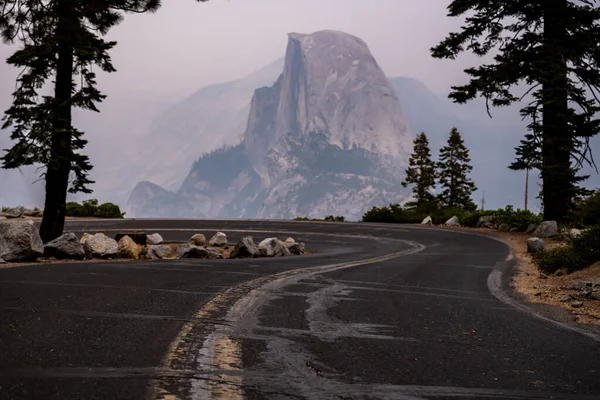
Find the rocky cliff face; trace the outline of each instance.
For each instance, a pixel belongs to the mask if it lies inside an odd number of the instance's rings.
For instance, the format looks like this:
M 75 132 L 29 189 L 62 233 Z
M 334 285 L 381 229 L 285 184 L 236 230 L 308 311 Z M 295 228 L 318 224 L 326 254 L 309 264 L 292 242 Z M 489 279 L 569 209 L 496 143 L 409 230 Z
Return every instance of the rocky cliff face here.
M 194 165 L 177 192 L 164 192 L 156 188 L 148 191 L 148 184 L 138 185 L 131 195 L 128 207 L 128 216 L 158 216 L 179 216 L 181 209 L 186 209 L 190 217 L 234 217 L 289 218 L 297 216 L 322 217 L 326 214 L 344 215 L 350 218 L 358 218 L 371 206 L 401 201 L 407 196 L 400 184 L 402 168 L 406 165 L 412 146 L 412 136 L 393 87 L 380 69 L 364 41 L 343 32 L 322 31 L 312 34 L 290 34 L 282 73 L 273 86 L 256 89 L 252 99 L 247 126 L 241 143 L 201 157 Z

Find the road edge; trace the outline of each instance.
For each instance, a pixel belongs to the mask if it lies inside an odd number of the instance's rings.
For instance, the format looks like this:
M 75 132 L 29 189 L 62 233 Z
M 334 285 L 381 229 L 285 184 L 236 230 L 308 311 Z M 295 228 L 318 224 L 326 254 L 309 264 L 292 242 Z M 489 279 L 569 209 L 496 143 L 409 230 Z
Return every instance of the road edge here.
M 518 310 L 543 321 L 551 323 L 563 329 L 569 330 L 580 334 L 595 341 L 600 342 L 600 333 L 596 333 L 596 327 L 583 328 L 574 322 L 568 321 L 564 318 L 565 312 L 562 308 L 546 304 L 535 304 L 528 301 L 510 285 L 510 280 L 516 271 L 516 267 L 519 263 L 518 259 L 514 254 L 511 244 L 506 240 L 493 232 L 485 233 L 468 231 L 451 227 L 434 227 L 416 226 L 408 224 L 397 224 L 400 226 L 408 227 L 410 229 L 431 230 L 449 232 L 483 237 L 503 243 L 508 249 L 509 254 L 506 259 L 496 264 L 491 272 L 488 276 L 487 283 L 488 289 L 493 296 L 504 303 Z M 562 315 L 564 321 L 557 318 Z

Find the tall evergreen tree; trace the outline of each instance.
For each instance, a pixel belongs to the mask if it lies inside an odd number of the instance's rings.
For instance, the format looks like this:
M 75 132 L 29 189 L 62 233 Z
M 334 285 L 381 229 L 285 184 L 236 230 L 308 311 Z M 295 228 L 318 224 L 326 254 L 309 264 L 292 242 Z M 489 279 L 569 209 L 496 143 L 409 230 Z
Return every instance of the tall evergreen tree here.
M 579 185 L 588 177 L 577 176 L 583 162 L 594 163 L 589 148 L 589 139 L 600 131 L 600 123 L 595 116 L 599 110 L 600 74 L 600 12 L 597 0 L 453 0 L 448 7 L 450 17 L 468 16 L 460 32 L 452 33 L 432 50 L 432 55 L 437 58 L 454 59 L 466 49 L 480 57 L 495 52 L 494 63 L 466 69 L 465 73 L 471 77 L 469 84 L 453 87 L 450 96 L 455 102 L 464 103 L 479 96 L 485 97 L 488 106 L 504 106 L 520 101 L 528 95 L 533 99 L 521 109 L 522 116 L 529 119 L 529 132 L 516 150 L 517 158 L 510 168 L 517 169 L 539 168 L 543 184 L 544 218 L 551 220 L 563 220 L 574 198 L 584 191 Z
M 87 142 L 80 131 L 73 127 L 71 114 L 74 107 L 98 112 L 97 105 L 106 97 L 96 88 L 96 75 L 93 71 L 93 65 L 105 72 L 115 72 L 109 52 L 117 43 L 101 38 L 114 26 L 121 22 L 124 13 L 137 13 L 154 12 L 161 6 L 159 0 L 0 0 L 0 32 L 5 43 L 21 42 L 22 47 L 6 60 L 10 64 L 23 70 L 18 78 L 12 106 L 5 112 L 3 128 L 12 130 L 11 137 L 16 143 L 1 158 L 4 168 L 18 168 L 25 165 L 40 164 L 44 165 L 45 188 L 46 192 L 44 212 L 40 232 L 43 241 L 47 242 L 61 235 L 64 228 L 67 191 L 90 193 L 89 185 L 93 183 L 88 176 L 92 167 L 87 156 L 80 153 Z M 53 79 L 53 94 L 40 94 L 49 79 Z
M 435 185 L 435 163 L 431 158 L 431 152 L 427 135 L 423 132 L 415 136 L 413 152 L 409 160 L 409 166 L 406 170 L 406 177 L 402 184 L 405 188 L 410 184 L 414 185 L 412 189 L 416 201 L 412 205 L 418 207 L 431 203 L 435 197 L 430 191 Z
M 465 145 L 458 130 L 453 127 L 448 139 L 447 145 L 440 150 L 439 160 L 437 164 L 439 181 L 442 191 L 439 196 L 440 203 L 446 207 L 463 209 L 469 211 L 474 211 L 477 207 L 471 197 L 472 193 L 477 189 L 474 183 L 467 175 L 474 169 L 470 164 L 469 152 Z

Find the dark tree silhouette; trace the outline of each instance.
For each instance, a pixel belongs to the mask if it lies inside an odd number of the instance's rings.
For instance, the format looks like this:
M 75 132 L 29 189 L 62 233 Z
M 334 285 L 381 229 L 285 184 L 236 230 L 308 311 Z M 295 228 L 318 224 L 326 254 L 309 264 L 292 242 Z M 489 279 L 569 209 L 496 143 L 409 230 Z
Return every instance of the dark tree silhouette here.
M 474 169 L 470 164 L 469 152 L 465 145 L 458 130 L 453 128 L 448 139 L 447 145 L 441 149 L 438 164 L 437 163 L 439 181 L 442 191 L 439 196 L 440 203 L 446 207 L 463 209 L 469 211 L 474 211 L 477 207 L 471 197 L 472 193 L 477 189 L 474 183 L 467 175 Z
M 409 166 L 406 170 L 406 177 L 402 184 L 406 188 L 409 184 L 413 184 L 412 190 L 415 197 L 415 202 L 409 205 L 420 207 L 429 204 L 436 198 L 431 192 L 435 185 L 435 163 L 431 158 L 431 152 L 428 139 L 424 132 L 417 135 L 414 141 L 414 145 L 413 152 L 409 160 Z
M 460 53 L 468 50 L 481 57 L 495 51 L 494 63 L 464 70 L 471 79 L 466 85 L 453 87 L 450 96 L 455 102 L 464 103 L 482 95 L 490 106 L 504 106 L 520 101 L 529 95 L 532 100 L 521 109 L 522 116 L 530 120 L 529 133 L 517 149 L 517 159 L 510 167 L 514 169 L 539 168 L 543 184 L 544 217 L 548 220 L 564 220 L 574 198 L 586 191 L 579 186 L 587 177 L 577 176 L 583 162 L 594 164 L 589 148 L 589 139 L 599 132 L 600 124 L 595 116 L 599 110 L 600 72 L 600 12 L 597 0 L 453 0 L 448 7 L 450 17 L 467 16 L 466 22 L 459 32 L 452 33 L 431 51 L 435 58 L 455 59 Z
M 47 242 L 61 235 L 64 228 L 67 192 L 92 193 L 88 186 L 93 183 L 88 176 L 92 167 L 87 156 L 81 153 L 87 142 L 83 134 L 72 125 L 72 111 L 74 107 L 98 112 L 97 105 L 106 97 L 97 88 L 93 65 L 105 72 L 115 72 L 108 50 L 115 46 L 117 42 L 104 40 L 103 36 L 113 27 L 121 22 L 125 13 L 137 13 L 154 12 L 160 7 L 160 0 L 0 0 L 0 32 L 5 43 L 21 42 L 21 47 L 6 62 L 22 69 L 13 98 L 13 104 L 5 113 L 2 128 L 12 130 L 11 137 L 16 143 L 1 158 L 4 168 L 18 168 L 25 165 L 41 164 L 46 167 L 44 171 L 46 198 L 40 233 L 43 241 Z M 50 79 L 54 80 L 52 94 L 41 94 L 42 89 Z

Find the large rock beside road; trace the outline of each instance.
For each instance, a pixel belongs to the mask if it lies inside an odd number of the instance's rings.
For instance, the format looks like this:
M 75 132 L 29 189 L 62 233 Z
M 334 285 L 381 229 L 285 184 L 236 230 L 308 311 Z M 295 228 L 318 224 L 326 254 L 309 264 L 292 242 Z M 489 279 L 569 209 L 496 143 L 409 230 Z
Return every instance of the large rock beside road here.
M 30 217 L 41 217 L 43 214 L 43 212 L 39 210 L 37 210 L 23 209 L 22 214 L 23 212 L 23 216 Z
M 247 236 L 240 239 L 230 254 L 229 258 L 233 259 L 240 258 L 246 258 L 257 257 L 260 255 L 260 251 L 254 241 L 252 236 Z
M 147 242 L 147 237 L 146 233 L 142 232 L 120 232 L 122 233 L 118 233 L 115 237 L 115 241 L 119 242 L 123 237 L 127 236 L 131 239 L 137 244 L 138 244 L 142 246 L 146 246 Z
M 530 253 L 537 253 L 543 250 L 544 250 L 545 246 L 544 241 L 541 239 L 536 237 L 532 237 L 527 240 L 527 251 Z
M 453 217 L 446 221 L 444 225 L 449 226 L 460 226 L 460 222 L 457 216 L 453 216 Z
M 152 260 L 172 258 L 173 254 L 172 248 L 170 246 L 161 244 L 162 245 L 152 245 L 148 246 L 146 256 L 147 258 Z
M 277 238 L 267 238 L 260 242 L 258 246 L 261 256 L 272 257 L 290 256 L 291 254 L 290 250 Z
M 128 236 L 123 236 L 118 242 L 118 247 L 117 256 L 121 258 L 132 259 L 138 259 L 141 250 L 133 239 Z
M 483 216 L 479 218 L 477 223 L 476 226 L 478 228 L 485 228 L 494 229 L 497 227 L 498 223 L 498 219 L 496 216 L 490 215 L 488 216 Z
M 113 239 L 108 237 L 102 233 L 97 233 L 86 240 L 84 244 L 84 250 L 87 255 L 91 255 L 92 257 L 105 258 L 110 258 L 116 256 L 119 249 L 117 241 Z
M 556 221 L 545 221 L 538 225 L 534 231 L 532 235 L 535 237 L 544 238 L 549 238 L 554 237 L 558 235 L 558 227 Z
M 23 215 L 23 209 L 21 208 L 9 208 L 4 211 L 3 214 L 6 218 L 11 219 L 21 218 Z
M 153 233 L 155 234 L 148 235 L 146 239 L 147 243 L 147 245 L 151 246 L 152 245 L 159 245 L 163 243 L 163 239 L 161 235 L 157 233 Z
M 302 243 L 286 243 L 285 245 L 290 253 L 292 254 L 290 255 L 301 255 L 305 254 L 305 245 Z
M 433 225 L 433 221 L 431 217 L 432 216 L 428 216 L 420 223 L 423 225 Z
M 218 232 L 210 239 L 209 244 L 211 246 L 216 246 L 218 247 L 227 245 L 228 241 L 226 234 L 222 232 Z
M 206 243 L 206 239 L 205 235 L 201 234 L 194 234 L 188 241 L 189 244 L 196 246 L 202 246 Z
M 38 231 L 32 221 L 0 221 L 0 258 L 8 262 L 33 261 L 43 255 L 44 249 L 43 243 Z
M 192 245 L 188 243 L 185 243 L 179 247 L 178 252 L 178 257 L 185 259 L 185 258 L 192 259 L 222 259 L 223 257 L 219 251 L 214 249 L 197 246 Z
M 80 244 L 83 245 L 84 245 L 87 240 L 93 236 L 94 235 L 92 235 L 88 233 L 83 233 L 83 234 L 80 240 Z
M 68 259 L 81 260 L 85 258 L 85 252 L 82 245 L 77 237 L 74 233 L 67 233 L 47 243 L 44 247 L 44 256 L 49 257 L 53 257 L 57 259 Z

